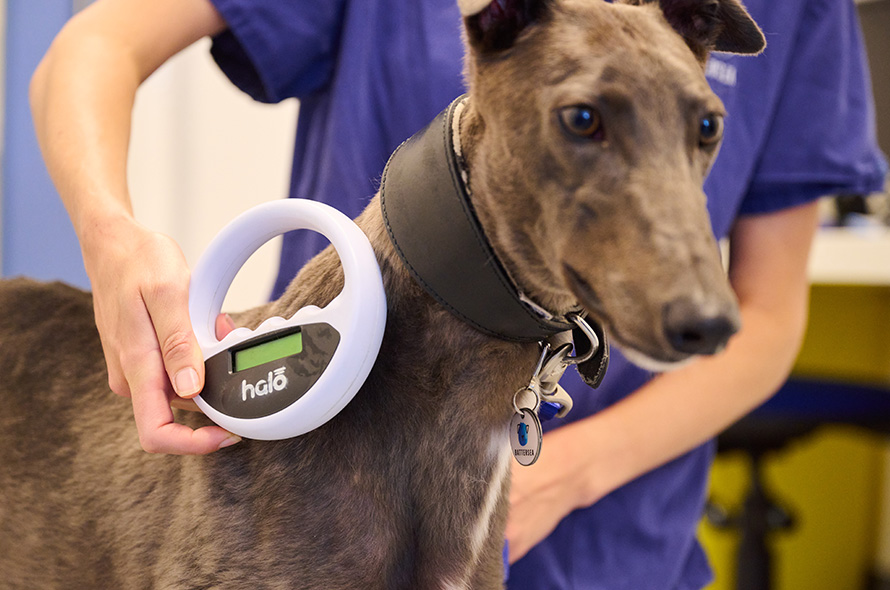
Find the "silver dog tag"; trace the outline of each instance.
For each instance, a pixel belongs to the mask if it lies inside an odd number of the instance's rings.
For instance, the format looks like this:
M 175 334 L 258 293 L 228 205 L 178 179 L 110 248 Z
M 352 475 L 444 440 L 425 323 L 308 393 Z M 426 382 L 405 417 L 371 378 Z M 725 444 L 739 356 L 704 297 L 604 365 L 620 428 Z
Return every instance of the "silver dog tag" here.
M 519 412 L 515 413 L 510 425 L 510 443 L 513 456 L 520 465 L 527 466 L 532 465 L 537 460 L 541 450 L 542 442 L 542 429 L 537 413 L 527 408 L 522 408 Z

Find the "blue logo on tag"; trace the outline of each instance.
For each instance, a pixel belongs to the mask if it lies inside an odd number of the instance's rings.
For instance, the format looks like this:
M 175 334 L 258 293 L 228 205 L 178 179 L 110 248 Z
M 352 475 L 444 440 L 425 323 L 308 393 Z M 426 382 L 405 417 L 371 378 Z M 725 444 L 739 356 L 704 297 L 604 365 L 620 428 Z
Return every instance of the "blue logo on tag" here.
M 518 439 L 521 446 L 526 446 L 528 442 L 528 432 L 529 428 L 527 423 L 518 423 Z

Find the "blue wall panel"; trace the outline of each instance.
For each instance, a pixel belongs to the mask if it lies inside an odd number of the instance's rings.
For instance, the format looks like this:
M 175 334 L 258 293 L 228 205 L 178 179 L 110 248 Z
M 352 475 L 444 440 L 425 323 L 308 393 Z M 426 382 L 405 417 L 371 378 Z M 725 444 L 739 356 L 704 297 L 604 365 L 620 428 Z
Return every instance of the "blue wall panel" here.
M 60 279 L 82 287 L 88 286 L 78 244 L 69 220 L 45 169 L 34 133 L 28 102 L 28 88 L 30 77 L 55 35 L 72 13 L 72 0 L 7 0 L 6 62 L 6 105 L 2 170 L 2 263 L 0 267 L 4 276 L 26 275 L 45 280 Z

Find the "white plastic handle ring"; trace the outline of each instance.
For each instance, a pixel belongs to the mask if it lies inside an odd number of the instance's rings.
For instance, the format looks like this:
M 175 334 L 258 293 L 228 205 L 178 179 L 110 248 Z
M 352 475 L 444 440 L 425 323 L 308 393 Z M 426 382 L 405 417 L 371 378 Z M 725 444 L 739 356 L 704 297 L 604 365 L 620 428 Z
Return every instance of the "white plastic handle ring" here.
M 234 418 L 216 410 L 198 396 L 194 401 L 218 425 L 244 437 L 265 440 L 293 437 L 316 428 L 331 418 L 349 402 L 361 386 L 372 368 L 382 341 L 386 315 L 386 299 L 376 257 L 366 236 L 356 224 L 341 212 L 325 204 L 303 199 L 286 199 L 262 204 L 249 210 L 224 227 L 211 243 L 195 267 L 191 275 L 189 309 L 193 329 L 206 359 L 244 340 L 289 326 L 321 321 L 328 323 L 340 333 L 340 342 L 327 369 L 312 388 L 294 404 L 272 415 L 253 419 Z M 220 341 L 215 337 L 215 322 L 232 281 L 243 264 L 262 245 L 278 235 L 297 229 L 307 229 L 323 234 L 336 249 L 344 272 L 344 284 L 341 293 L 323 309 L 312 306 L 302 308 L 289 318 L 270 318 L 253 331 L 243 328 L 236 329 Z

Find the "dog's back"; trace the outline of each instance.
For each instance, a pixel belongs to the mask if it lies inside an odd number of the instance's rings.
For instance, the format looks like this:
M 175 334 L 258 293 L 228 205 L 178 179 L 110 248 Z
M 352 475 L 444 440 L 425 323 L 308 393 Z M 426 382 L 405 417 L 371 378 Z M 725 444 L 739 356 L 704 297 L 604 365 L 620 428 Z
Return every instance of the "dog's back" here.
M 111 395 L 89 294 L 58 283 L 45 284 L 20 279 L 0 282 L 0 405 L 0 451 L 5 455 L 0 465 L 0 571 L 0 588 L 270 588 L 325 588 L 385 589 L 435 587 L 453 568 L 464 569 L 465 528 L 478 529 L 474 510 L 454 515 L 441 494 L 456 494 L 479 507 L 492 495 L 488 481 L 477 480 L 475 458 L 440 456 L 429 451 L 449 442 L 485 449 L 491 444 L 487 439 L 474 442 L 475 433 L 447 425 L 477 403 L 475 397 L 455 397 L 446 408 L 436 409 L 428 366 L 409 373 L 400 362 L 374 375 L 361 404 L 352 404 L 324 427 L 293 440 L 261 442 L 248 441 L 212 455 L 192 457 L 157 456 L 142 452 L 134 432 L 129 401 Z M 391 399 L 394 379 L 417 394 L 413 401 Z M 492 560 L 476 577 L 499 580 L 499 560 Z M 176 419 L 194 427 L 206 423 L 204 416 L 185 412 Z M 401 337 L 415 339 L 413 334 L 391 334 L 387 346 L 402 346 Z M 487 527 L 476 542 L 488 545 Z M 386 408 L 387 422 L 380 422 L 380 408 Z M 497 557 L 499 546 L 485 549 Z M 483 452 L 482 463 L 493 460 Z
M 13 588 L 114 587 L 116 581 L 89 577 L 78 579 L 76 572 L 112 571 L 102 567 L 66 567 L 64 562 L 80 565 L 107 560 L 106 550 L 94 543 L 104 524 L 101 519 L 83 518 L 97 513 L 85 509 L 110 481 L 109 465 L 97 455 L 78 453 L 86 444 L 113 447 L 115 452 L 103 453 L 104 457 L 119 455 L 122 461 L 133 444 L 131 426 L 127 424 L 128 407 L 109 396 L 101 346 L 92 315 L 91 296 L 59 283 L 43 285 L 22 279 L 5 282 L 0 292 L 0 440 L 3 456 L 0 462 L 0 488 L 4 500 L 0 504 L 0 529 L 3 533 L 4 562 L 16 566 L 4 568 L 0 585 Z M 65 579 L 46 578 L 51 571 L 67 571 Z M 72 485 L 75 473 L 89 474 L 75 478 L 88 485 Z M 139 494 L 140 481 L 132 481 L 133 493 Z M 62 563 L 45 563 L 48 557 Z
M 255 549 L 263 546 L 253 513 L 263 509 L 254 501 L 264 486 L 275 485 L 252 474 L 249 445 L 227 454 L 222 464 L 216 456 L 183 458 L 145 454 L 134 435 L 129 401 L 111 396 L 89 294 L 58 283 L 46 285 L 21 279 L 0 283 L 0 405 L 0 448 L 4 454 L 0 467 L 0 523 L 3 572 L 0 588 L 105 588 L 212 587 L 262 567 L 261 561 L 274 560 L 293 547 L 272 547 L 264 560 Z M 196 501 L 224 504 L 225 510 L 215 510 Z M 279 587 L 273 579 L 266 579 L 255 587 Z M 208 542 L 207 535 L 218 535 L 227 541 Z M 229 546 L 223 555 L 217 550 L 221 544 Z M 211 485 L 207 479 L 209 472 L 217 476 Z M 194 416 L 184 416 L 185 421 L 201 420 Z M 303 503 L 300 498 L 288 498 L 295 504 Z M 242 555 L 254 563 L 240 563 Z M 295 539 L 292 546 L 307 547 Z M 281 515 L 280 506 L 269 511 Z

